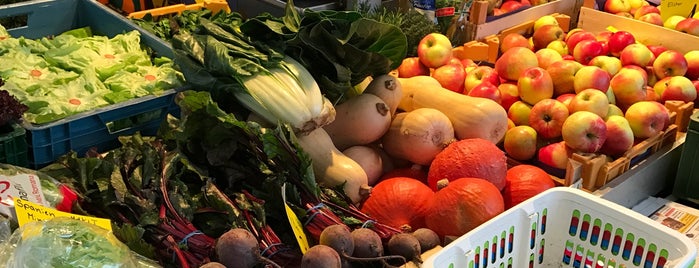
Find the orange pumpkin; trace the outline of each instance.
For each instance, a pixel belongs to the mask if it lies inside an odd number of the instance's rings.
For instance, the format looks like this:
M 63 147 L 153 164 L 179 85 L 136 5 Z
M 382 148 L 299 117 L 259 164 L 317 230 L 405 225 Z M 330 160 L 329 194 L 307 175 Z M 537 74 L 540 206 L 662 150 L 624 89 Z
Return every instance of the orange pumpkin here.
M 380 182 L 374 186 L 370 195 L 361 206 L 361 211 L 373 218 L 379 222 L 406 231 L 414 230 L 425 227 L 425 214 L 430 206 L 431 200 L 434 193 L 428 186 L 416 179 L 405 177 L 395 177 L 380 181 Z
M 490 181 L 500 190 L 504 188 L 507 169 L 507 158 L 504 152 L 491 142 L 487 140 L 478 138 L 473 138 L 453 142 L 437 155 L 430 165 L 428 172 L 428 184 L 435 192 L 437 189 L 437 182 L 443 179 L 453 180 L 464 177 L 481 178 Z
M 548 173 L 542 169 L 536 166 L 523 164 L 514 166 L 507 171 L 506 181 L 506 185 L 502 192 L 506 209 L 508 209 L 548 189 L 555 187 L 555 184 Z
M 427 228 L 431 229 L 441 236 L 460 236 L 471 230 L 504 211 L 504 201 L 499 189 L 489 181 L 478 178 L 460 178 L 452 181 L 444 180 L 439 182 L 447 185 L 435 192 L 432 201 L 431 206 L 425 217 Z

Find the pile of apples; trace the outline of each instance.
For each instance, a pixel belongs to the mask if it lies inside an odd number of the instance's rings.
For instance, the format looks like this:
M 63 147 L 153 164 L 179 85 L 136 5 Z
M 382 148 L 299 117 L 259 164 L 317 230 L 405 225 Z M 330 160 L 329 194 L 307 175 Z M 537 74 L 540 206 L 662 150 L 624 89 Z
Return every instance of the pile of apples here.
M 696 36 L 699 36 L 699 12 L 694 13 L 691 17 L 676 15 L 669 16 L 664 19 L 660 14 L 661 12 L 659 8 L 651 4 L 645 0 L 607 0 L 602 8 L 603 11 L 621 16 L 631 18 L 652 24 L 668 28 Z
M 431 75 L 446 89 L 471 96 L 493 99 L 507 111 L 510 125 L 500 146 L 515 160 L 538 162 L 564 170 L 572 153 L 599 153 L 615 158 L 621 156 L 637 143 L 662 132 L 671 124 L 668 110 L 663 103 L 667 101 L 695 102 L 699 93 L 699 50 L 683 53 L 658 45 L 639 44 L 631 33 L 624 31 L 593 33 L 577 27 L 565 33 L 552 16 L 544 16 L 534 23 L 533 35 L 527 37 L 517 33 L 508 34 L 500 40 L 501 54 L 493 65 L 477 65 L 473 60 L 455 58 L 448 38 L 438 33 L 426 35 L 418 46 L 417 57 L 406 58 L 397 70 L 400 78 L 418 75 Z

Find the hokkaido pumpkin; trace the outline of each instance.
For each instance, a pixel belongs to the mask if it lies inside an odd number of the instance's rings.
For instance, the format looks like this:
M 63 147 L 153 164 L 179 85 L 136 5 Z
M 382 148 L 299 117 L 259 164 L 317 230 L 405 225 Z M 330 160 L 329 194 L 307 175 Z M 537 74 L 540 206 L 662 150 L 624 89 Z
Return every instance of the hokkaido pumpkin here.
M 377 221 L 382 223 L 402 230 L 407 232 L 419 229 L 425 227 L 425 214 L 430 206 L 431 201 L 434 193 L 430 188 L 423 183 L 415 179 L 406 177 L 395 177 L 381 181 L 375 185 L 370 196 L 365 201 L 361 206 L 360 210 Z
M 536 166 L 523 164 L 514 166 L 507 171 L 505 188 L 502 191 L 506 209 L 508 209 L 548 189 L 555 187 L 555 184 L 550 175 L 546 171 Z
M 445 185 L 434 194 L 430 207 L 425 217 L 425 221 L 428 228 L 436 232 L 440 237 L 449 236 L 460 236 L 496 216 L 504 211 L 504 201 L 499 189 L 488 181 L 478 178 L 468 178 L 464 177 L 451 181 L 444 180 L 440 183 Z
M 453 180 L 464 177 L 470 177 L 481 178 L 489 181 L 495 185 L 499 190 L 504 188 L 507 169 L 507 159 L 503 151 L 490 141 L 478 138 L 466 139 L 453 142 L 440 152 L 436 156 L 430 165 L 428 172 L 428 184 L 435 192 L 437 189 L 437 182 L 443 179 Z

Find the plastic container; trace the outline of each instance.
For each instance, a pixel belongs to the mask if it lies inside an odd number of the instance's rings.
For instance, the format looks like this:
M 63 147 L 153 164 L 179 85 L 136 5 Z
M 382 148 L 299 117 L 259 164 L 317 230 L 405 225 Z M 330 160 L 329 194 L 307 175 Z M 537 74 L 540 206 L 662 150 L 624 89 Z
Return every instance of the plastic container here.
M 681 268 L 690 267 L 694 264 L 697 253 L 696 247 L 690 239 L 680 233 L 622 206 L 580 190 L 568 187 L 556 187 L 538 195 L 506 211 L 450 243 L 441 250 L 425 260 L 422 267 L 456 268 L 465 267 L 471 268 L 490 267 L 593 267 L 615 268 L 622 267 L 666 267 Z
M 154 135 L 168 113 L 178 115 L 179 107 L 173 102 L 176 93 L 187 88 L 185 87 L 168 90 L 159 95 L 152 95 L 118 103 L 75 115 L 53 122 L 39 125 L 23 124 L 26 131 L 29 155 L 29 168 L 40 168 L 53 162 L 60 156 L 72 150 L 81 155 L 94 146 L 99 152 L 119 147 L 118 136 L 129 135 L 139 132 L 145 135 Z M 27 16 L 27 26 L 8 29 L 11 36 L 22 36 L 33 39 L 56 34 L 72 29 L 90 26 L 94 33 L 111 37 L 118 34 L 137 29 L 141 34 L 141 42 L 160 56 L 173 57 L 172 49 L 160 39 L 137 26 L 121 15 L 96 1 L 88 0 L 36 0 L 0 6 L 0 17 Z
M 695 112 L 690 118 L 691 119 L 689 123 L 678 166 L 678 168 L 674 184 L 673 195 L 679 198 L 686 199 L 699 199 L 699 137 L 699 112 Z
M 28 161 L 27 143 L 25 137 L 26 130 L 19 124 L 10 124 L 0 128 L 1 129 L 6 127 L 11 129 L 11 131 L 6 133 L 0 134 L 0 163 L 5 163 L 17 166 L 27 167 Z

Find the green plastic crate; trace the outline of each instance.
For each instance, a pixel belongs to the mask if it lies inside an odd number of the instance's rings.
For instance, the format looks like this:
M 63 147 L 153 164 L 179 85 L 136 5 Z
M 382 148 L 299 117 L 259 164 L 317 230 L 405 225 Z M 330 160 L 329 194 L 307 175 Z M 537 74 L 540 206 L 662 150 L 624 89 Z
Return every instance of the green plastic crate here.
M 696 112 L 691 116 L 682 150 L 679 163 L 673 191 L 673 195 L 679 198 L 686 199 L 699 199 L 699 112 Z
M 25 137 L 26 130 L 18 124 L 11 124 L 8 126 L 0 127 L 0 129 L 5 129 L 3 128 L 8 127 L 12 130 L 7 133 L 0 134 L 0 163 L 5 163 L 23 167 L 27 167 L 28 163 L 28 146 Z

